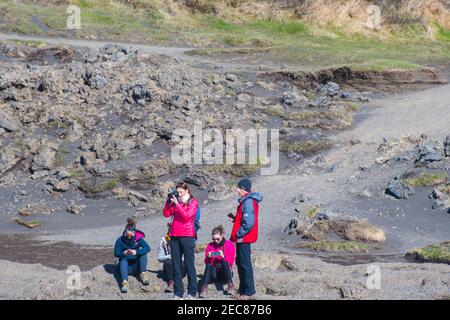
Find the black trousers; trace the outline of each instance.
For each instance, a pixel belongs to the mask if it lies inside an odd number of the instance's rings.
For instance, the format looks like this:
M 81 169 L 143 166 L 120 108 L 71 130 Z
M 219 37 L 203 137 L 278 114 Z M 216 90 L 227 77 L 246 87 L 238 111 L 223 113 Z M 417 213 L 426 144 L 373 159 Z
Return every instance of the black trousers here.
M 202 280 L 202 284 L 203 286 L 207 286 L 208 284 L 217 282 L 223 284 L 225 283 L 230 284 L 232 283 L 232 273 L 230 269 L 230 267 L 227 261 L 222 260 L 220 265 L 216 268 L 209 264 L 208 263 L 205 267 L 204 275 Z
M 236 263 L 238 270 L 239 278 L 240 282 L 239 287 L 239 293 L 242 295 L 246 295 L 251 296 L 257 293 L 255 289 L 253 271 L 251 259 L 251 247 L 250 243 L 236 243 Z
M 163 266 L 163 273 L 164 279 L 166 282 L 173 281 L 174 279 L 174 273 L 173 264 L 171 259 L 167 259 L 169 260 L 164 261 Z M 182 277 L 184 278 L 186 275 L 186 270 L 184 262 L 182 260 Z
M 198 291 L 197 278 L 195 266 L 195 237 L 172 237 L 170 242 L 171 248 L 171 255 L 173 264 L 174 278 L 174 294 L 179 297 L 183 297 L 184 293 L 184 288 L 182 280 L 182 257 L 184 257 L 184 261 L 187 275 L 188 279 L 188 294 L 195 297 Z

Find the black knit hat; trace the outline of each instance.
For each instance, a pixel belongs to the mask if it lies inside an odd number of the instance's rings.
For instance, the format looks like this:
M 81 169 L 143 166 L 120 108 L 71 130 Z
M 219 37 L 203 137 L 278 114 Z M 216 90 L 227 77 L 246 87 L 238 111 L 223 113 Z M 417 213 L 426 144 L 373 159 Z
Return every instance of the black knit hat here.
M 239 181 L 238 186 L 240 188 L 244 190 L 250 192 L 248 191 L 252 191 L 251 190 L 252 185 L 249 179 L 243 179 Z

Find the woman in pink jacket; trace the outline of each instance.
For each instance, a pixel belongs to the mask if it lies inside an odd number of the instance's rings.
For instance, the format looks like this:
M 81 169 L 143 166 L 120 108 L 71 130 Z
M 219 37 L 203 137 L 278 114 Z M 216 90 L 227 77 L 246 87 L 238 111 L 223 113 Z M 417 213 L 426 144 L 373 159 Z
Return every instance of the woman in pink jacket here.
M 212 241 L 207 247 L 205 253 L 205 269 L 202 288 L 200 295 L 201 298 L 205 298 L 207 294 L 209 282 L 214 282 L 227 283 L 227 293 L 231 295 L 235 293 L 235 288 L 232 279 L 232 268 L 234 263 L 236 251 L 234 244 L 230 241 L 225 239 L 224 234 L 224 228 L 220 225 L 212 230 Z
M 195 268 L 195 246 L 196 236 L 194 227 L 198 205 L 198 201 L 194 198 L 190 189 L 186 183 L 182 182 L 177 184 L 176 189 L 178 192 L 178 197 L 173 195 L 166 203 L 163 212 L 165 217 L 172 217 L 172 223 L 170 231 L 170 235 L 171 257 L 173 265 L 174 281 L 174 291 L 175 299 L 184 299 L 184 289 L 182 279 L 182 256 L 184 256 L 184 260 L 188 281 L 188 292 L 187 299 L 194 299 L 198 291 L 196 271 Z

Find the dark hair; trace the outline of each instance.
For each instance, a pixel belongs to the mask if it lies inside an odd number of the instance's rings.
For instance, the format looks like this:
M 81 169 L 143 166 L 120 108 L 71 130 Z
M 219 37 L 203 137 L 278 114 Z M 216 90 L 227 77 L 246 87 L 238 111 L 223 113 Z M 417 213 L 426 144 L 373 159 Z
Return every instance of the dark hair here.
M 181 188 L 187 190 L 191 198 L 195 197 L 194 196 L 191 190 L 186 182 L 178 182 L 176 185 L 176 189 Z
M 224 227 L 221 225 L 218 226 L 214 228 L 213 227 L 212 234 L 214 236 L 216 234 L 224 235 Z

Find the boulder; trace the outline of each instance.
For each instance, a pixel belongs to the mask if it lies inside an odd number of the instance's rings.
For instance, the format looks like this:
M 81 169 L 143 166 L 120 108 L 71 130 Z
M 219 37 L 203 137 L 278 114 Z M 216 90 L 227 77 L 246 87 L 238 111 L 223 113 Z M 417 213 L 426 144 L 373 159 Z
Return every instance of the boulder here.
M 0 108 L 0 128 L 2 128 L 10 132 L 17 131 L 21 129 L 21 126 L 20 121 L 8 112 Z
M 170 173 L 172 169 L 173 164 L 170 159 L 166 158 L 159 158 L 161 159 L 148 160 L 143 163 L 140 168 L 140 171 L 145 174 L 148 174 L 154 177 L 160 177 Z
M 199 189 L 204 190 L 208 188 L 214 180 L 210 175 L 203 170 L 201 169 L 194 169 L 196 170 L 191 170 L 187 175 L 184 180 L 187 183 L 192 184 L 199 187 Z
M 386 189 L 385 188 L 385 193 L 396 198 L 397 199 L 407 199 L 416 192 L 412 189 L 414 188 L 397 179 L 392 179 L 389 183 Z
M 418 147 L 418 158 L 416 162 L 421 164 L 425 164 L 433 162 L 440 161 L 444 158 L 443 157 L 442 153 L 437 147 L 430 144 L 423 144 Z
M 321 85 L 320 90 L 323 93 L 328 96 L 336 96 L 339 92 L 340 88 L 338 84 L 330 81 L 323 85 Z
M 53 169 L 55 165 L 56 153 L 55 149 L 44 145 L 44 146 L 40 147 L 37 154 L 33 158 L 31 166 L 31 170 L 34 172 L 42 170 L 49 170 Z

